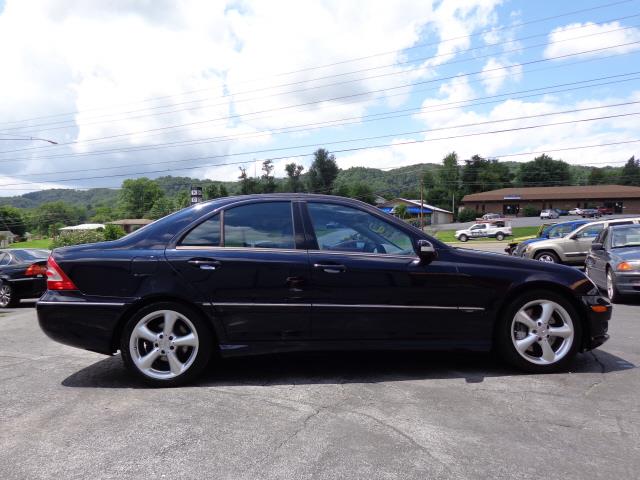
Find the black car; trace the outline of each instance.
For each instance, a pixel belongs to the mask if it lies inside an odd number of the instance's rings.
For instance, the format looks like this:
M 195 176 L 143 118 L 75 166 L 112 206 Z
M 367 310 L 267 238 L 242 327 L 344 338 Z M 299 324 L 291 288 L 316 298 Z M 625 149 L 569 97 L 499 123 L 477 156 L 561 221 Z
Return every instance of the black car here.
M 16 306 L 22 298 L 36 298 L 42 295 L 46 289 L 46 261 L 50 251 L 40 249 L 2 249 L 0 253 L 0 308 L 4 308 Z
M 624 295 L 635 294 L 640 294 L 640 225 L 612 225 L 601 231 L 597 238 L 593 242 L 585 263 L 586 272 L 590 279 L 599 287 L 606 289 L 609 299 L 613 302 L 620 300 Z
M 595 348 L 605 341 L 612 306 L 584 274 L 569 267 L 450 247 L 398 219 L 364 203 L 340 197 L 303 194 L 272 194 L 223 198 L 195 205 L 170 215 L 116 241 L 55 249 L 49 260 L 48 289 L 36 306 L 41 327 L 51 338 L 66 344 L 106 354 L 120 351 L 126 365 L 142 379 L 153 385 L 177 385 L 193 379 L 204 369 L 213 353 L 226 356 L 300 350 L 374 349 L 489 350 L 495 347 L 509 363 L 531 372 L 549 372 L 566 367 L 577 352 Z

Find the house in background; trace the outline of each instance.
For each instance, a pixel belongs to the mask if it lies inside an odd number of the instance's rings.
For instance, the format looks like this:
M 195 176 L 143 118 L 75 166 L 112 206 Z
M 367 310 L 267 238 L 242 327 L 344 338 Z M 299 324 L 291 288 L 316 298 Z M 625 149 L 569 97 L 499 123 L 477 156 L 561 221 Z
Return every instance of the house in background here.
M 418 220 L 421 212 L 425 217 L 425 225 L 433 225 L 453 223 L 453 212 L 422 202 L 422 205 L 420 200 L 416 200 L 400 198 L 396 198 L 377 205 L 379 208 L 387 213 L 395 214 L 395 208 L 400 205 L 406 205 L 408 217 L 406 220 Z
M 8 230 L 3 230 L 5 231 L 0 231 L 0 248 L 4 248 L 6 247 L 10 244 L 14 242 L 17 236 L 10 231 Z
M 123 219 L 121 220 L 106 222 L 109 224 L 117 225 L 121 226 L 126 233 L 130 233 L 144 226 L 153 222 L 153 220 L 145 219 Z

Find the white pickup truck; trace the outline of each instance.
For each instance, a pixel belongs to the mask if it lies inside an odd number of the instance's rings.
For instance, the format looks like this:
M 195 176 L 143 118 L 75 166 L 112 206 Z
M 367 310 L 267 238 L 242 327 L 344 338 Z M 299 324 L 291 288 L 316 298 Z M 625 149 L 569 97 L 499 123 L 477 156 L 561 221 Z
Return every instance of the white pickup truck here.
M 495 238 L 501 242 L 506 237 L 512 235 L 512 230 L 510 225 L 507 225 L 503 222 L 497 222 L 495 223 L 477 223 L 466 229 L 455 231 L 455 238 L 464 243 L 470 239 L 479 238 Z

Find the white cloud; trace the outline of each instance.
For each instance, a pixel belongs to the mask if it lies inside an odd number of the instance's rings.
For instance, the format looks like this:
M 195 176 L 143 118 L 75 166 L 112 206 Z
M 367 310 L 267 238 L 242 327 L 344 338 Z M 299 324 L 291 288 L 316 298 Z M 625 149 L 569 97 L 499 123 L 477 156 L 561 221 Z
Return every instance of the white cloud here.
M 500 89 L 507 80 L 520 80 L 522 73 L 522 66 L 491 57 L 488 59 L 483 68 L 480 77 L 487 93 L 494 94 Z M 512 64 L 514 66 L 507 67 Z
M 592 22 L 574 23 L 554 29 L 549 35 L 549 43 L 544 52 L 544 57 L 549 58 L 580 53 L 580 52 L 594 50 L 621 45 L 619 47 L 586 54 L 583 56 L 591 56 L 606 55 L 631 52 L 640 48 L 640 44 L 630 45 L 624 45 L 633 42 L 640 41 L 640 29 L 636 28 L 621 29 L 622 25 L 618 21 L 601 24 L 596 24 Z

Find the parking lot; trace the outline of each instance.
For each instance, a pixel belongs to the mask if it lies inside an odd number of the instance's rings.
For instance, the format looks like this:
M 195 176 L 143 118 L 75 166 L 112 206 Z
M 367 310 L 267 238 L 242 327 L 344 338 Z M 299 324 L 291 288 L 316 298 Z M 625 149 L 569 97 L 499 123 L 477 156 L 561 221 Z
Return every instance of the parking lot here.
M 283 355 L 225 361 L 214 366 L 198 384 L 187 388 L 145 389 L 126 372 L 118 355 L 110 358 L 53 343 L 39 330 L 32 303 L 1 313 L 0 379 L 1 391 L 0 471 L 6 479 L 45 478 L 184 478 L 250 479 L 261 478 L 419 478 L 636 478 L 640 463 L 640 374 L 635 366 L 640 364 L 640 305 L 616 305 L 611 326 L 611 340 L 597 351 L 579 355 L 573 372 L 543 376 L 520 374 L 481 354 L 363 353 Z

